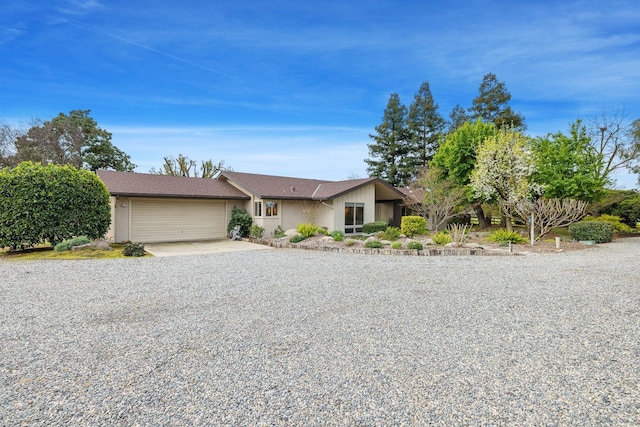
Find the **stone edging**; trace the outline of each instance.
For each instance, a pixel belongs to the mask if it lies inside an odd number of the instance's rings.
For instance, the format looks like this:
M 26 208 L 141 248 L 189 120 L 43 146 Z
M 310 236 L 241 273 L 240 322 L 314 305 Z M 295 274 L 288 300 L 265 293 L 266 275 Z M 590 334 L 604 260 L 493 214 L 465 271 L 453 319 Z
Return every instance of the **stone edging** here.
M 482 248 L 460 248 L 442 247 L 426 248 L 422 250 L 397 249 L 385 248 L 344 247 L 315 245 L 311 246 L 292 243 L 285 240 L 280 240 L 253 238 L 243 238 L 251 242 L 279 249 L 296 249 L 322 251 L 328 252 L 362 254 L 389 255 L 420 256 L 518 256 L 523 254 L 513 252 L 493 251 L 486 250 Z

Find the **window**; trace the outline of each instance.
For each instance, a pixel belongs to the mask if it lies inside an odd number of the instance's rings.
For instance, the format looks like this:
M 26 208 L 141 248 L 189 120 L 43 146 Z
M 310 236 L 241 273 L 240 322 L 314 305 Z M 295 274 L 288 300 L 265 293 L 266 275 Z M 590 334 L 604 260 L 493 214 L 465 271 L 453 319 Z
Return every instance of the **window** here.
M 345 202 L 345 233 L 347 234 L 358 233 L 362 232 L 362 227 L 364 223 L 364 203 L 359 203 Z
M 278 203 L 276 202 L 269 201 L 265 202 L 265 216 L 270 217 L 279 215 L 278 214 Z
M 258 201 L 254 202 L 254 216 L 257 217 L 261 217 L 262 215 L 262 202 Z

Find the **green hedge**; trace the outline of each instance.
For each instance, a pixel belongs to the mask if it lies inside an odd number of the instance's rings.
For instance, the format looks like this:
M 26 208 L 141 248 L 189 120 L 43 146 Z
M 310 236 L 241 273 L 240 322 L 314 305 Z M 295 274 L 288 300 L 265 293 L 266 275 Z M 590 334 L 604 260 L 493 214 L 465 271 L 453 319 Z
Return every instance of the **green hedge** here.
M 582 221 L 570 225 L 568 230 L 573 239 L 580 241 L 594 241 L 597 243 L 604 243 L 612 241 L 614 232 L 614 228 L 612 224 L 608 222 L 596 221 Z
M 377 233 L 383 231 L 385 231 L 387 227 L 388 226 L 386 222 L 371 222 L 363 225 L 363 233 L 368 234 Z

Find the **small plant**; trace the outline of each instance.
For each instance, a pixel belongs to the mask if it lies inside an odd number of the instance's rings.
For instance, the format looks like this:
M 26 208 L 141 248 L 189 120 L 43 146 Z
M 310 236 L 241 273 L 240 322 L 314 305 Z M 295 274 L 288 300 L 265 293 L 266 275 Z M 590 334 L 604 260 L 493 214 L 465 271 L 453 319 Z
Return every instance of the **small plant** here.
M 383 240 L 394 241 L 400 238 L 401 232 L 400 228 L 395 227 L 391 226 L 389 226 L 383 231 L 378 233 L 377 236 L 380 240 Z
M 371 234 L 379 232 L 384 231 L 387 227 L 388 226 L 386 222 L 372 222 L 364 224 L 362 229 L 364 234 Z
M 319 227 L 311 223 L 302 223 L 297 226 L 297 231 L 298 233 L 306 238 L 314 236 L 318 233 Z
M 461 245 L 467 241 L 469 237 L 469 233 L 471 230 L 471 225 L 453 223 L 449 225 L 449 229 L 452 240 L 454 242 Z
M 405 236 L 410 237 L 417 235 L 425 234 L 427 232 L 427 228 L 426 219 L 420 216 L 403 216 L 401 220 L 401 231 Z
M 262 238 L 265 230 L 264 228 L 256 224 L 250 227 L 249 236 L 253 238 Z
M 568 231 L 573 238 L 578 241 L 594 241 L 597 243 L 604 243 L 609 242 L 613 239 L 614 227 L 610 222 L 598 221 L 581 221 L 570 225 Z
M 438 245 L 445 245 L 451 242 L 452 240 L 451 235 L 447 232 L 443 230 L 434 235 L 432 239 Z
M 251 226 L 253 221 L 251 216 L 249 214 L 245 209 L 241 209 L 234 206 L 231 215 L 231 219 L 228 225 L 227 229 L 227 233 L 229 233 L 233 230 L 235 226 L 240 226 L 240 234 L 243 236 L 248 236 L 250 231 Z
M 71 250 L 72 247 L 81 245 L 86 244 L 91 242 L 87 236 L 79 236 L 72 239 L 65 240 L 59 243 L 54 246 L 54 252 L 61 252 Z
M 144 244 L 140 243 L 136 243 L 130 242 L 124 246 L 123 250 L 123 254 L 126 256 L 132 256 L 137 257 L 144 256 L 145 254 Z
M 273 232 L 274 238 L 281 238 L 286 236 L 285 232 L 279 224 L 278 226 Z
M 325 236 L 329 235 L 328 228 L 323 226 L 322 226 L 318 228 L 318 234 Z
M 298 243 L 306 239 L 306 237 L 300 234 L 298 234 L 292 237 L 288 240 L 292 243 Z
M 422 250 L 423 248 L 423 244 L 417 241 L 412 241 L 407 244 L 407 249 L 416 250 Z
M 402 247 L 402 243 L 399 241 L 395 241 L 391 243 L 391 248 L 394 249 L 401 249 Z
M 348 247 L 353 246 L 356 242 L 356 240 L 351 238 L 345 240 L 344 245 Z
M 527 241 L 523 236 L 518 233 L 514 231 L 509 231 L 502 229 L 492 232 L 487 238 L 487 240 L 503 244 L 511 243 L 514 244 L 521 244 Z
M 344 239 L 344 233 L 340 230 L 335 230 L 331 232 L 331 235 L 334 241 L 343 241 Z
M 366 248 L 377 249 L 383 248 L 383 243 L 377 240 L 372 240 L 367 242 L 366 241 L 365 246 Z

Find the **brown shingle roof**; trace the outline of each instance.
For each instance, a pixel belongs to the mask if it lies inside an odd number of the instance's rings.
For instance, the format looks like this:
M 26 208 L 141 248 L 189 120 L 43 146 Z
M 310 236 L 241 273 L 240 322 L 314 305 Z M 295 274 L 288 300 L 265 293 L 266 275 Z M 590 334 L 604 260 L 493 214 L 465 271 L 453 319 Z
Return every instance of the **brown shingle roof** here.
M 185 177 L 125 172 L 98 170 L 97 175 L 105 184 L 111 195 L 150 197 L 175 197 L 221 199 L 250 199 L 247 195 L 226 182 L 215 179 Z
M 299 178 L 245 173 L 225 171 L 221 174 L 220 179 L 230 181 L 260 198 L 287 199 L 298 199 L 329 200 L 368 184 L 372 183 L 393 189 L 392 187 L 377 178 L 368 178 L 340 181 L 331 181 Z

